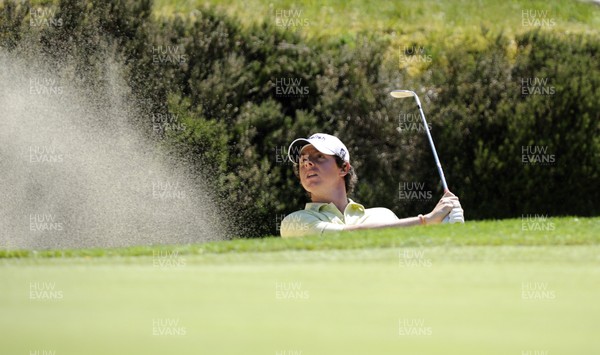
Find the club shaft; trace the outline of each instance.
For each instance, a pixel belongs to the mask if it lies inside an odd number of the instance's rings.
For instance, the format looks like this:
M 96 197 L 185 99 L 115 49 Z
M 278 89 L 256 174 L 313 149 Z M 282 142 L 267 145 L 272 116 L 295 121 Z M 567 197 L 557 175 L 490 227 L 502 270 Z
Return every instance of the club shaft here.
M 434 158 L 441 180 L 443 187 L 445 192 L 449 191 L 446 181 L 445 177 L 438 155 L 431 135 L 429 129 L 424 113 L 422 109 L 420 101 L 415 93 L 415 97 L 417 104 L 419 110 L 423 121 L 425 131 L 427 135 L 432 151 Z

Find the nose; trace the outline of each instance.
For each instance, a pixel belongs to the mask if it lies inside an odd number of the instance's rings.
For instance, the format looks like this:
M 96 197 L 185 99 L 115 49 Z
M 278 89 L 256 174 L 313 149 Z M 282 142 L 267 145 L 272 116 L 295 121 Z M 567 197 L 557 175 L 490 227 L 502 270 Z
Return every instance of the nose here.
M 309 156 L 306 156 L 301 158 L 301 165 L 304 165 L 305 168 L 313 165 L 315 164 L 311 161 Z

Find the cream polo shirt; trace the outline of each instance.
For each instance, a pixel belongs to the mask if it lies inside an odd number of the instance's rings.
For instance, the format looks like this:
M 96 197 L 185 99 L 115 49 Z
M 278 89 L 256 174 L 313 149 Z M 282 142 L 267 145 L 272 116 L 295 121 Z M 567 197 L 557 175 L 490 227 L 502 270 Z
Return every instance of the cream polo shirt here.
M 322 235 L 326 233 L 342 231 L 346 225 L 355 225 L 367 223 L 384 223 L 397 221 L 398 217 L 390 210 L 386 208 L 375 208 L 365 209 L 363 205 L 357 203 L 349 199 L 349 202 L 342 214 L 333 203 L 307 203 L 304 210 L 297 211 L 286 216 L 281 223 L 280 233 L 283 238 L 298 237 L 309 235 Z

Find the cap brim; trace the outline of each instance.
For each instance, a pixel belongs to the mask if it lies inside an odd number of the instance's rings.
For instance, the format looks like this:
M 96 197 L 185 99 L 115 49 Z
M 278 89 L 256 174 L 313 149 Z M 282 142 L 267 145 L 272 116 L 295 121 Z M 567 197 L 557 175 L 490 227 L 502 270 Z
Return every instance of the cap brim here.
M 330 155 L 335 155 L 335 153 L 323 145 L 321 141 L 317 140 L 316 139 L 312 141 L 308 139 L 304 138 L 300 138 L 293 141 L 290 145 L 288 149 L 288 157 L 294 164 L 298 164 L 299 157 L 302 150 L 306 145 L 313 145 L 319 152 Z
M 288 149 L 288 156 L 289 160 L 295 164 L 299 163 L 298 162 L 300 153 L 303 147 L 309 144 L 311 144 L 307 139 L 303 138 L 298 138 L 291 143 Z

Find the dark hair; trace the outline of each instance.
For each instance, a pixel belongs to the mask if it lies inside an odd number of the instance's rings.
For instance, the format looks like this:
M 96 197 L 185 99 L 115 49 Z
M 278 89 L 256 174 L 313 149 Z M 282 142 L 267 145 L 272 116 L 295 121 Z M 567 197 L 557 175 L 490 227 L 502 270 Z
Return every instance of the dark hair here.
M 350 164 L 350 168 L 347 173 L 344 177 L 346 192 L 347 196 L 352 193 L 358 180 L 357 174 L 352 166 Z M 336 161 L 336 165 L 341 169 L 344 165 L 345 161 L 337 155 L 334 157 Z M 300 165 L 297 162 L 294 166 L 294 173 L 296 177 L 300 178 L 299 169 Z M 307 191 L 308 196 L 310 197 L 310 192 Z

